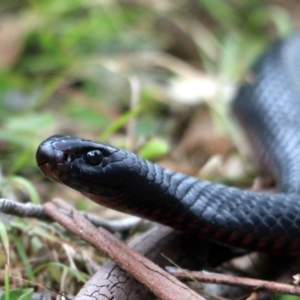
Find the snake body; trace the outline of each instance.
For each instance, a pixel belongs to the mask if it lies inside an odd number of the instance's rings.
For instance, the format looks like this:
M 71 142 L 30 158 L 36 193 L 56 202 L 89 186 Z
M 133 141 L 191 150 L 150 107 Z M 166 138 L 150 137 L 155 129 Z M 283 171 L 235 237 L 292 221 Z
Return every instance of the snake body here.
M 300 99 L 300 34 L 296 34 L 285 41 L 276 43 L 262 56 L 254 66 L 249 80 L 241 86 L 233 102 L 233 110 L 247 132 L 262 162 L 271 170 L 278 182 L 279 192 L 275 194 L 270 194 L 247 191 L 202 180 L 163 168 L 124 150 L 102 143 L 66 136 L 55 135 L 45 140 L 37 149 L 37 162 L 43 173 L 50 178 L 79 191 L 93 201 L 111 208 L 146 218 L 172 227 L 181 231 L 224 244 L 278 254 L 292 254 L 300 252 Z

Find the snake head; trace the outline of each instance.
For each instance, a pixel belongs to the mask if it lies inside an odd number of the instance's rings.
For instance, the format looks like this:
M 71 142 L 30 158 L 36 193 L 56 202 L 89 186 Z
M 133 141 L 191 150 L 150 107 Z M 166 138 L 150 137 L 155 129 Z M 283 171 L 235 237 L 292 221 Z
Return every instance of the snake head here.
M 117 196 L 123 193 L 123 190 L 128 188 L 132 183 L 136 183 L 143 169 L 142 166 L 143 160 L 139 159 L 133 154 L 106 144 L 68 136 L 55 135 L 42 142 L 37 151 L 36 156 L 37 163 L 42 172 L 51 179 L 75 189 L 84 194 L 92 194 L 98 196 Z

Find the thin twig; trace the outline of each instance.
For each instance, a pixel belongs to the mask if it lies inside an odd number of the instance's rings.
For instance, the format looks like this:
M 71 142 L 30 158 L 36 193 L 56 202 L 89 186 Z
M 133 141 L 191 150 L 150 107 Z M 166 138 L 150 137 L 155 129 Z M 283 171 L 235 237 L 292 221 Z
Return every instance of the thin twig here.
M 13 200 L 2 198 L 0 200 L 0 212 L 16 216 L 23 217 L 32 217 L 40 219 L 47 221 L 51 221 L 51 218 L 46 214 L 42 205 L 35 204 L 31 203 L 21 203 Z
M 138 251 L 156 264 L 163 268 L 170 264 L 170 259 L 177 262 L 182 268 L 198 268 L 199 262 L 191 253 L 191 248 L 193 248 L 194 237 L 188 237 L 184 234 L 162 225 L 158 225 L 144 233 L 133 237 L 128 244 L 128 246 Z M 97 294 L 97 300 L 117 299 L 128 300 L 148 300 L 153 299 L 153 293 L 146 291 L 144 286 L 136 281 L 132 276 L 117 266 L 113 261 L 109 261 L 96 272 L 88 281 L 76 296 L 75 300 L 94 300 Z
M 203 298 L 155 264 L 144 257 L 138 252 L 128 247 L 113 236 L 103 228 L 98 229 L 72 207 L 61 199 L 56 199 L 52 202 L 46 203 L 44 206 L 46 212 L 61 225 L 98 249 L 115 261 L 121 268 L 130 274 L 147 287 L 156 295 L 162 299 L 167 300 L 198 299 L 203 299 Z M 64 214 L 57 206 L 70 213 L 68 215 Z
M 287 294 L 294 295 L 300 295 L 300 287 L 282 283 L 268 281 L 249 278 L 244 278 L 236 276 L 221 274 L 213 273 L 204 271 L 200 272 L 196 271 L 184 271 L 172 268 L 167 268 L 169 272 L 177 278 L 181 280 L 189 280 L 193 279 L 201 282 L 223 284 L 242 287 L 251 289 L 255 291 L 258 291 Z
M 37 219 L 50 222 L 54 220 L 44 211 L 44 207 L 42 205 L 30 203 L 21 203 L 10 199 L 0 198 L 0 212 L 11 215 L 20 217 L 33 218 L 37 218 Z M 98 227 L 102 227 L 109 231 L 113 233 L 118 232 L 125 232 L 138 225 L 142 219 L 132 216 L 125 219 L 115 220 L 106 220 L 92 214 L 84 212 L 80 213 L 86 218 L 94 225 Z

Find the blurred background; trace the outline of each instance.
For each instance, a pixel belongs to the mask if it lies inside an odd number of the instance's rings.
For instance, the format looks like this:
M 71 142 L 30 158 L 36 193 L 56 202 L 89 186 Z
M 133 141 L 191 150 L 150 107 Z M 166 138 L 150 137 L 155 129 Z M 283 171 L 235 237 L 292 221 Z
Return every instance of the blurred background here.
M 268 0 L 204 0 L 184 1 L 170 0 L 132 1 L 80 0 L 33 0 L 27 1 L 13 0 L 7 1 L 1 0 L 0 6 L 0 197 L 26 202 L 43 203 L 59 196 L 71 202 L 79 209 L 98 211 L 100 215 L 111 218 L 120 215 L 95 205 L 76 192 L 52 183 L 39 172 L 35 162 L 35 152 L 41 141 L 54 134 L 65 134 L 103 141 L 129 150 L 172 169 L 203 178 L 249 186 L 253 177 L 253 170 L 239 153 L 245 148 L 239 131 L 230 114 L 230 103 L 239 84 L 246 76 L 250 66 L 264 49 L 275 40 L 288 36 L 299 27 L 300 5 L 296 0 L 276 1 Z M 58 236 L 54 226 L 35 220 L 13 218 L 5 221 L 10 247 L 11 272 L 19 277 L 74 294 L 78 287 L 67 265 L 63 238 Z M 11 288 L 31 286 L 26 281 L 11 279 Z M 98 263 L 105 258 L 94 258 L 92 250 L 84 250 L 84 255 L 91 255 Z M 67 272 L 63 282 L 57 272 L 61 267 Z M 1 269 L 3 269 L 7 258 L 4 252 L 0 256 Z M 36 270 L 36 260 L 42 257 L 43 265 Z M 65 261 L 66 265 L 60 266 L 57 261 Z M 85 275 L 89 272 L 82 268 Z

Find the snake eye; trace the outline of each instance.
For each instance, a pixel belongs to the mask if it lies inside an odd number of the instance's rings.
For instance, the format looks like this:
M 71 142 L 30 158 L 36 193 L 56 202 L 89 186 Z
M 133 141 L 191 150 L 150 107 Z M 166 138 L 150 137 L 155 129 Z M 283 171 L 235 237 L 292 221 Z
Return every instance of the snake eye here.
M 91 150 L 93 151 L 89 151 L 86 155 L 86 159 L 89 164 L 93 165 L 97 165 L 101 163 L 103 156 L 100 150 Z

